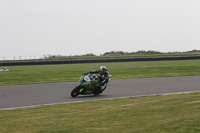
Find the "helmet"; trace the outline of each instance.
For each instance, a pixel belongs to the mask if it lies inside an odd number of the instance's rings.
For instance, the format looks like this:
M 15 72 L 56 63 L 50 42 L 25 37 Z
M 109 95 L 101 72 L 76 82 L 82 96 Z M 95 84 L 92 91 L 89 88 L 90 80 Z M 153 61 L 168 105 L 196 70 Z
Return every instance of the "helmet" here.
M 104 74 L 106 71 L 106 67 L 104 66 L 100 66 L 99 69 L 100 74 Z

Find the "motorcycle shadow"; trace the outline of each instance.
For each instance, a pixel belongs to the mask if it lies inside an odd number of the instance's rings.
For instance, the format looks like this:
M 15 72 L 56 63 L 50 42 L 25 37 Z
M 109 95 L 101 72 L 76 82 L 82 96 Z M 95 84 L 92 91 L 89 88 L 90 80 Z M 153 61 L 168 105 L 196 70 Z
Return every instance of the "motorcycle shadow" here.
M 73 98 L 84 98 L 97 97 L 103 97 L 105 95 L 96 95 L 90 94 L 92 95 L 87 94 L 89 95 L 80 95 L 76 97 L 70 97 Z

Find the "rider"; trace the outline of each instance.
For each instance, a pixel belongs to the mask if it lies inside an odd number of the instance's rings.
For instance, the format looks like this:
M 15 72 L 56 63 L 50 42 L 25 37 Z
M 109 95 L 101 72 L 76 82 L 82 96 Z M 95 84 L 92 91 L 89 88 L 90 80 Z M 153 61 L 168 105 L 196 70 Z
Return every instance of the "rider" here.
M 101 87 L 102 86 L 106 83 L 108 83 L 109 79 L 109 71 L 105 69 L 107 68 L 104 66 L 100 66 L 98 70 L 91 71 L 83 74 L 85 75 L 90 74 L 99 73 L 99 75 L 100 83 L 98 83 L 94 84 L 94 85 L 98 92 L 99 91 L 101 93 L 103 91 Z

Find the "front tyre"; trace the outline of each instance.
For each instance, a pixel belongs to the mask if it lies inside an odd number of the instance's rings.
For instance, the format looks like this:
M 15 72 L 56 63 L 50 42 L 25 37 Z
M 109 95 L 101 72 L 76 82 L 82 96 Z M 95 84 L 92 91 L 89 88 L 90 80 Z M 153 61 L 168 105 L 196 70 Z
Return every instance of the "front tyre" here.
M 72 90 L 71 95 L 73 97 L 77 97 L 79 94 L 79 92 L 81 88 L 81 86 L 78 86 L 76 87 Z

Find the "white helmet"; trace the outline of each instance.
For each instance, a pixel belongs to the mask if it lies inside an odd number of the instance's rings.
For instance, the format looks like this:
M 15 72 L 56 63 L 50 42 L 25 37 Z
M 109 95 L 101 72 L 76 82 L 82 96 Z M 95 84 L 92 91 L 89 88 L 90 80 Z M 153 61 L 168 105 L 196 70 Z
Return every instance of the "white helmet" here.
M 104 66 L 100 66 L 99 69 L 100 74 L 104 74 L 106 71 L 106 67 Z

